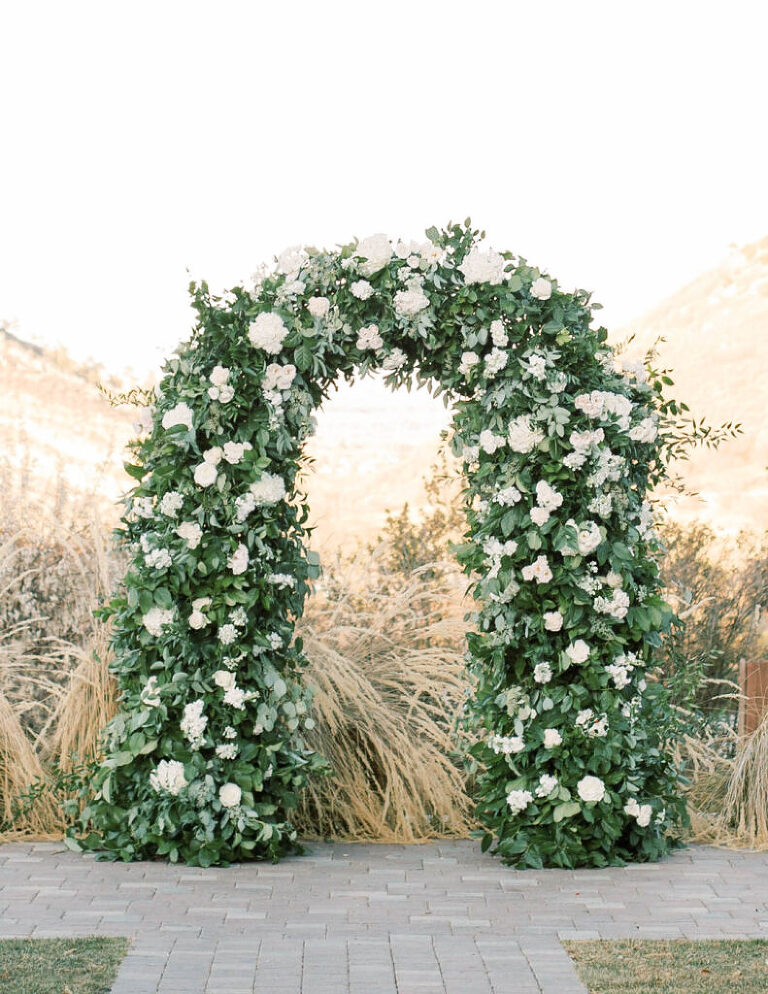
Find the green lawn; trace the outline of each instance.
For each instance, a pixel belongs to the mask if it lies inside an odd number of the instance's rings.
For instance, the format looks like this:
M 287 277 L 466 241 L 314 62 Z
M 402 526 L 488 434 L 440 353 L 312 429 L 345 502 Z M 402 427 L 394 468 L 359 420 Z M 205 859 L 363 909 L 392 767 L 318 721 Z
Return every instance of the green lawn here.
M 115 978 L 119 965 L 128 949 L 129 940 L 122 938 L 102 938 L 91 937 L 80 939 L 16 939 L 0 940 L 0 991 L 4 994 L 107 994 Z
M 598 941 L 568 941 L 563 944 L 574 961 L 581 979 L 591 994 L 659 994 L 765 994 L 768 989 L 768 940 L 668 941 L 646 940 Z

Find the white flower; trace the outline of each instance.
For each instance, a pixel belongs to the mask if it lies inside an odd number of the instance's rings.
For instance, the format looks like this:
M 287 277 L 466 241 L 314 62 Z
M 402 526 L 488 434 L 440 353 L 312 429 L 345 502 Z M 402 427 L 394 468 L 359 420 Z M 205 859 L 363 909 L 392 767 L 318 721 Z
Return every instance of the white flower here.
M 458 268 L 464 276 L 466 284 L 483 282 L 493 284 L 499 284 L 504 280 L 505 259 L 493 250 L 483 251 L 474 247 L 467 255 Z
M 607 715 L 603 713 L 599 717 L 594 715 L 592 709 L 588 708 L 578 713 L 575 723 L 589 738 L 607 737 L 609 726 Z
M 151 405 L 140 408 L 137 413 L 133 426 L 134 430 L 137 434 L 141 434 L 152 431 L 154 424 L 155 407 Z
M 386 371 L 395 371 L 400 369 L 407 361 L 407 354 L 397 347 L 386 357 L 382 364 L 382 368 Z
M 359 242 L 354 251 L 355 256 L 362 257 L 365 261 L 358 267 L 364 276 L 370 276 L 382 269 L 388 264 L 392 256 L 392 247 L 388 238 L 385 234 L 380 233 L 368 237 Z
M 511 486 L 498 491 L 494 496 L 493 501 L 503 506 L 511 506 L 517 503 L 521 500 L 522 496 L 519 490 L 515 486 Z
M 239 627 L 243 627 L 247 625 L 248 616 L 245 610 L 242 606 L 237 608 L 230 613 L 230 619 L 232 623 Z
M 640 806 L 637 816 L 637 823 L 639 827 L 647 827 L 650 823 L 652 815 L 652 808 L 650 804 L 645 804 Z
M 188 619 L 188 626 L 194 630 L 200 630 L 211 622 L 199 607 L 196 608 L 193 603 L 193 610 Z
M 169 491 L 161 499 L 159 507 L 161 513 L 166 516 L 171 517 L 175 517 L 183 504 L 183 495 L 175 491 Z
M 165 610 L 158 607 L 152 607 L 142 618 L 143 625 L 152 636 L 157 637 L 162 636 L 162 628 L 173 623 L 174 613 L 172 609 Z
M 235 686 L 236 679 L 235 674 L 226 670 L 219 670 L 214 673 L 213 678 L 215 684 L 226 691 Z
M 206 450 L 203 454 L 204 461 L 216 467 L 221 461 L 223 457 L 223 449 L 219 445 Z
M 236 807 L 240 804 L 242 796 L 242 790 L 237 784 L 229 782 L 221 786 L 219 790 L 219 799 L 223 807 L 228 809 Z
M 330 302 L 328 298 L 321 296 L 314 296 L 309 298 L 307 306 L 309 311 L 312 316 L 321 319 L 327 316 L 330 308 Z
M 499 348 L 505 348 L 508 344 L 509 339 L 503 323 L 501 320 L 494 320 L 490 326 L 490 331 L 493 344 Z
M 212 386 L 208 391 L 209 397 L 213 400 L 217 400 L 224 404 L 228 403 L 234 398 L 235 392 L 233 387 L 229 384 L 225 384 L 219 387 Z
M 153 708 L 159 706 L 160 702 L 160 693 L 157 684 L 157 676 L 150 676 L 140 694 L 140 700 L 143 705 L 148 708 Z
M 226 760 L 232 760 L 236 759 L 239 753 L 239 748 L 235 743 L 218 744 L 215 749 L 216 755 L 220 758 Z
M 523 415 L 514 419 L 509 425 L 508 438 L 509 447 L 515 452 L 526 454 L 531 452 L 544 438 L 543 430 L 532 429 L 530 415 Z
M 234 575 L 239 575 L 245 573 L 248 567 L 249 561 L 249 555 L 247 547 L 241 542 L 235 551 L 228 560 L 228 567 Z
M 230 465 L 237 465 L 243 460 L 244 453 L 252 448 L 251 443 L 248 442 L 238 443 L 230 441 L 224 444 L 223 449 L 223 457 Z
M 653 418 L 645 418 L 628 432 L 630 439 L 641 443 L 648 444 L 654 441 L 658 433 L 657 424 Z
M 164 429 L 169 429 L 178 425 L 184 425 L 190 432 L 193 428 L 193 413 L 187 404 L 182 402 L 164 414 L 161 422 Z
M 548 749 L 554 748 L 562 744 L 562 736 L 558 729 L 552 728 L 548 728 L 544 730 L 543 746 Z
M 237 638 L 237 629 L 233 624 L 228 623 L 221 626 L 218 631 L 218 637 L 220 642 L 224 645 L 232 644 Z
M 396 293 L 394 299 L 394 305 L 396 313 L 400 316 L 405 317 L 410 317 L 415 315 L 429 307 L 430 302 L 428 298 L 421 289 L 415 288 L 401 290 Z
M 540 555 L 533 563 L 523 568 L 522 573 L 523 579 L 527 581 L 535 580 L 539 584 L 551 582 L 553 575 L 548 563 L 546 556 Z
M 508 361 L 508 353 L 501 349 L 495 347 L 485 359 L 484 372 L 486 378 L 492 378 L 506 366 Z
M 611 494 L 604 494 L 602 493 L 595 496 L 588 506 L 588 510 L 592 513 L 596 514 L 605 519 L 610 516 L 612 509 L 612 498 Z
M 223 702 L 239 710 L 243 710 L 245 706 L 246 695 L 244 691 L 233 684 L 233 685 L 227 689 L 223 698 Z
M 208 461 L 204 461 L 195 468 L 194 473 L 194 479 L 198 486 L 203 487 L 207 487 L 212 485 L 216 482 L 218 475 L 218 471 L 215 464 Z
M 551 296 L 552 292 L 552 285 L 550 281 L 542 277 L 538 277 L 532 284 L 530 290 L 531 297 L 544 301 L 548 300 Z
M 296 578 L 289 574 L 275 573 L 267 576 L 267 581 L 281 589 L 296 587 Z
M 590 394 L 583 394 L 577 395 L 574 399 L 574 404 L 575 408 L 582 411 L 589 417 L 593 418 L 600 417 L 603 411 L 603 395 L 598 391 L 594 391 Z
M 592 776 L 586 776 L 577 783 L 577 791 L 583 802 L 600 802 L 605 796 L 606 790 L 604 782 L 599 778 Z
M 564 620 L 562 615 L 558 610 L 553 612 L 545 612 L 543 616 L 544 626 L 547 631 L 557 632 L 562 629 Z
M 622 689 L 631 683 L 631 678 L 629 670 L 625 667 L 614 663 L 606 666 L 605 668 L 613 680 L 616 689 Z
M 601 596 L 596 598 L 593 603 L 594 610 L 598 613 L 605 614 L 619 620 L 621 620 L 627 616 L 630 603 L 630 599 L 628 594 L 622 590 L 614 588 L 611 598 L 607 599 Z
M 175 760 L 161 760 L 154 771 L 149 776 L 150 784 L 157 794 L 162 792 L 177 796 L 188 783 L 184 775 L 184 764 Z
M 290 389 L 296 375 L 296 367 L 292 364 L 281 365 L 277 363 L 272 363 L 267 366 L 262 383 L 262 388 L 265 392 L 284 391 Z
M 278 272 L 285 275 L 295 275 L 309 256 L 300 244 L 286 248 L 277 258 L 277 262 L 276 267 Z
M 380 349 L 383 345 L 383 340 L 379 332 L 378 326 L 375 323 L 370 325 L 359 330 L 356 343 L 356 347 L 361 350 L 366 349 Z
M 286 487 L 283 479 L 275 474 L 264 472 L 259 480 L 250 485 L 249 491 L 258 506 L 275 504 L 286 497 Z
M 166 549 L 158 548 L 148 553 L 145 557 L 145 563 L 148 567 L 160 570 L 166 569 L 172 565 L 172 559 L 169 553 Z
M 496 435 L 487 429 L 480 433 L 479 440 L 480 447 L 487 453 L 491 454 L 505 445 L 505 441 L 504 437 Z
M 249 326 L 248 336 L 249 340 L 254 347 L 260 348 L 271 354 L 277 354 L 281 350 L 283 341 L 289 332 L 280 316 L 273 312 L 261 312 Z
M 545 774 L 542 774 L 539 779 L 539 783 L 535 790 L 536 797 L 543 798 L 552 794 L 557 787 L 559 782 L 557 777 Z
M 550 511 L 541 507 L 533 507 L 530 512 L 530 518 L 532 523 L 540 527 L 548 521 L 551 515 Z
M 200 525 L 195 522 L 182 522 L 175 531 L 176 535 L 186 542 L 190 551 L 198 547 L 202 537 L 202 530 Z
M 209 720 L 203 713 L 204 701 L 198 700 L 185 706 L 182 719 L 180 723 L 180 728 L 190 743 L 193 749 L 198 749 L 203 745 L 205 730 Z
M 636 798 L 632 797 L 625 805 L 623 809 L 624 813 L 632 817 L 636 818 L 639 813 L 640 808 Z
M 458 369 L 459 373 L 466 378 L 473 367 L 478 364 L 480 360 L 478 355 L 475 352 L 467 351 L 463 353 Z
M 533 796 L 528 790 L 512 790 L 507 795 L 507 803 L 513 815 L 524 810 L 533 800 Z
M 227 383 L 230 373 L 229 368 L 218 365 L 214 367 L 209 379 L 211 383 L 216 387 L 221 387 Z
M 573 664 L 583 664 L 589 657 L 591 649 L 583 640 L 579 639 L 569 645 L 565 651 L 565 653 Z
M 139 497 L 134 499 L 131 508 L 133 515 L 140 518 L 149 519 L 154 517 L 153 497 Z
M 547 510 L 552 511 L 560 507 L 563 502 L 563 498 L 561 494 L 553 488 L 544 480 L 540 480 L 536 485 L 537 502 L 539 506 Z
M 602 537 L 599 526 L 593 522 L 586 522 L 578 529 L 577 536 L 577 541 L 579 553 L 583 556 L 588 555 L 598 547 L 602 541 Z
M 505 755 L 516 754 L 520 752 L 525 748 L 523 739 L 519 736 L 503 737 L 505 736 L 494 735 L 489 738 L 488 743 L 495 754 L 501 754 Z
M 521 361 L 521 365 L 526 373 L 542 383 L 546 379 L 546 374 L 547 362 L 544 356 L 534 353 L 526 361 L 525 363 Z
M 374 292 L 372 285 L 366 280 L 360 280 L 351 284 L 350 289 L 353 296 L 363 301 L 368 299 Z
M 545 684 L 551 681 L 553 674 L 551 663 L 545 662 L 536 665 L 534 669 L 534 681 L 541 684 Z

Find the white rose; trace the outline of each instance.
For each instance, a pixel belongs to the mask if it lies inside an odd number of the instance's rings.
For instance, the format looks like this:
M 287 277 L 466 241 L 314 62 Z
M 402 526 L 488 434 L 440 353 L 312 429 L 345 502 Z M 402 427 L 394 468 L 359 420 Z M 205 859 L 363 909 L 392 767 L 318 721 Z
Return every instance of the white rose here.
M 236 465 L 242 460 L 244 453 L 252 448 L 251 444 L 247 442 L 242 443 L 228 442 L 223 447 L 223 457 L 230 465 Z
M 223 449 L 219 446 L 206 450 L 203 454 L 204 461 L 216 467 L 221 462 L 223 455 Z
M 176 534 L 185 541 L 190 549 L 195 549 L 200 543 L 202 536 L 202 530 L 199 524 L 195 522 L 183 522 L 176 530 Z
M 580 639 L 575 642 L 570 644 L 565 652 L 573 664 L 582 664 L 589 658 L 590 652 L 590 647 L 582 640 Z
M 505 445 L 505 441 L 504 437 L 496 435 L 491 431 L 487 429 L 480 433 L 479 438 L 479 444 L 483 451 L 489 454 L 493 454 L 498 449 Z
M 220 670 L 215 672 L 213 677 L 215 685 L 227 691 L 235 686 L 235 674 L 225 670 Z
M 532 523 L 540 527 L 544 525 L 549 519 L 551 515 L 550 511 L 541 507 L 533 507 L 530 512 L 530 518 Z
M 228 566 L 234 575 L 239 575 L 247 571 L 249 560 L 249 555 L 247 547 L 244 544 L 240 543 L 237 548 L 228 561 Z
M 300 246 L 293 246 L 284 250 L 277 258 L 277 270 L 282 274 L 287 275 L 296 274 L 304 262 L 308 257 L 306 251 Z
M 548 300 L 551 296 L 552 292 L 552 286 L 550 282 L 544 278 L 540 277 L 533 282 L 530 289 L 531 296 L 537 299 L 544 301 Z
M 552 666 L 547 662 L 536 664 L 534 671 L 534 681 L 541 684 L 545 684 L 551 681 L 552 677 Z
M 543 616 L 544 624 L 546 630 L 554 632 L 558 632 L 562 629 L 564 620 L 562 615 L 558 610 L 553 612 L 545 612 Z
M 478 249 L 472 249 L 458 268 L 464 276 L 466 284 L 485 282 L 492 284 L 498 284 L 503 282 L 505 261 L 502 256 L 493 251 L 482 251 Z
M 229 377 L 230 371 L 229 369 L 218 364 L 213 370 L 210 376 L 210 381 L 215 387 L 220 387 L 226 384 Z
M 375 323 L 368 326 L 361 328 L 357 336 L 356 347 L 361 350 L 366 349 L 380 349 L 383 345 L 383 340 L 379 332 L 378 326 Z
M 321 296 L 314 296 L 309 299 L 307 306 L 310 314 L 314 317 L 323 319 L 328 313 L 330 308 L 330 302 L 328 298 Z
M 369 299 L 374 292 L 372 285 L 367 280 L 359 280 L 351 284 L 350 289 L 353 296 L 363 301 Z
M 239 805 L 242 797 L 242 792 L 240 787 L 233 783 L 225 783 L 219 790 L 219 799 L 223 807 L 228 808 L 232 808 Z
M 229 403 L 234 397 L 234 389 L 230 384 L 225 384 L 218 388 L 218 400 L 223 404 Z
M 543 744 L 545 748 L 550 749 L 559 746 L 562 742 L 562 736 L 558 729 L 552 728 L 547 728 L 544 733 Z
M 605 796 L 606 790 L 604 782 L 599 778 L 592 776 L 586 776 L 579 781 L 577 785 L 577 791 L 581 800 L 588 803 L 602 801 Z
M 193 425 L 193 415 L 191 410 L 186 403 L 180 403 L 164 414 L 162 420 L 162 428 L 169 429 L 178 425 L 183 425 L 192 431 Z
M 194 630 L 200 630 L 209 624 L 209 620 L 202 611 L 198 609 L 194 609 L 188 619 L 189 626 Z
M 641 827 L 647 827 L 650 823 L 652 815 L 652 808 L 650 804 L 646 804 L 639 806 L 637 817 L 637 824 Z
M 392 256 L 392 247 L 386 235 L 380 233 L 368 237 L 359 242 L 354 252 L 355 256 L 362 257 L 365 261 L 358 267 L 365 276 L 370 276 L 382 269 L 388 264 Z
M 194 477 L 195 482 L 201 487 L 207 487 L 213 485 L 216 481 L 218 474 L 217 466 L 212 463 L 205 461 L 195 468 Z
M 428 307 L 430 302 L 427 296 L 419 289 L 411 289 L 409 290 L 401 290 L 396 293 L 394 299 L 394 307 L 398 315 L 406 317 L 410 317 L 415 315 Z

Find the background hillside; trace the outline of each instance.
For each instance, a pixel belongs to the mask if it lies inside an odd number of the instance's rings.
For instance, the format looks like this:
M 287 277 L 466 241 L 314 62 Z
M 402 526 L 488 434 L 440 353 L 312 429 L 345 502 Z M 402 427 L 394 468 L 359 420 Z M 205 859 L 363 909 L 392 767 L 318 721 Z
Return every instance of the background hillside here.
M 673 369 L 674 395 L 690 404 L 693 414 L 714 423 L 732 420 L 743 422 L 744 436 L 715 452 L 704 450 L 679 467 L 690 487 L 700 492 L 700 498 L 683 500 L 673 512 L 681 517 L 702 517 L 720 529 L 733 531 L 745 526 L 768 528 L 768 343 L 768 238 L 734 251 L 723 264 L 699 277 L 628 327 L 612 335 L 617 342 L 632 332 L 637 336 L 627 352 L 642 352 L 660 338 L 660 364 Z M 449 425 L 449 411 L 424 391 L 392 394 L 374 377 L 350 387 L 345 382 L 318 416 L 318 431 L 307 448 L 316 465 L 306 480 L 316 525 L 315 546 L 328 549 L 367 540 L 380 530 L 387 509 L 398 510 L 407 500 L 417 512 L 424 506 L 423 480 L 437 456 L 441 430 Z M 122 469 L 124 444 L 131 437 L 133 416 L 129 410 L 112 408 L 97 390 L 93 370 L 77 369 L 63 357 L 24 342 L 0 327 L 0 368 L 3 372 L 3 390 L 0 399 L 0 465 L 16 479 L 25 476 L 36 489 L 52 488 L 60 477 L 76 492 L 97 494 L 105 506 L 112 506 L 129 482 Z

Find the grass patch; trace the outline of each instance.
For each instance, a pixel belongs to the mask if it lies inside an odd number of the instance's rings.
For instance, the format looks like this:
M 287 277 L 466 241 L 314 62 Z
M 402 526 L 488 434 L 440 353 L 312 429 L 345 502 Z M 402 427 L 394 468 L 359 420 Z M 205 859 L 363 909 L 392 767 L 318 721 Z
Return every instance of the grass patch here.
M 657 994 L 762 994 L 768 989 L 768 940 L 631 940 L 601 941 L 570 941 L 563 944 L 574 961 L 580 977 L 591 994 L 645 994 L 650 990 Z
M 0 991 L 4 994 L 107 994 L 113 984 L 118 968 L 128 949 L 129 940 L 124 938 L 89 937 L 80 939 L 14 939 L 0 940 Z

